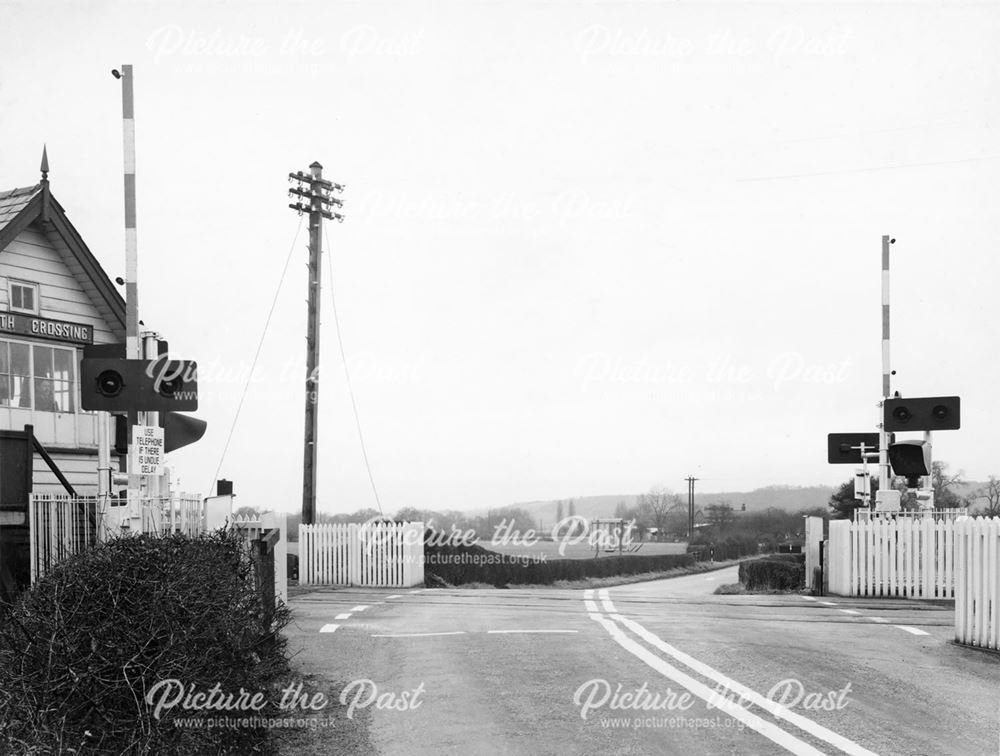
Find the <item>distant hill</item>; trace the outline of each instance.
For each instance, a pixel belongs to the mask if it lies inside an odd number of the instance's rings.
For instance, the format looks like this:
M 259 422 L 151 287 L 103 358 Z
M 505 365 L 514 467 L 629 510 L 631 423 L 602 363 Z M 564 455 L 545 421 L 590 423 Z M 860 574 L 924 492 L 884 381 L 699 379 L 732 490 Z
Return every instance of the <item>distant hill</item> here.
M 772 507 L 792 512 L 796 512 L 805 509 L 826 508 L 836 488 L 832 486 L 820 486 L 800 487 L 775 485 L 757 489 L 749 492 L 730 492 L 694 494 L 697 507 L 704 507 L 711 504 L 725 502 L 729 503 L 738 511 L 745 502 L 747 511 L 762 511 Z
M 830 486 L 795 487 L 791 486 L 770 486 L 747 492 L 695 493 L 696 508 L 702 509 L 712 504 L 726 502 L 739 511 L 744 503 L 747 511 L 762 511 L 772 507 L 792 512 L 805 509 L 826 508 L 835 488 Z M 639 494 L 620 494 L 576 497 L 572 498 L 576 514 L 587 518 L 613 517 L 618 503 L 623 501 L 629 506 L 636 504 Z M 543 523 L 552 523 L 556 520 L 557 500 L 522 502 L 513 505 L 528 511 L 537 519 L 541 519 Z M 681 503 L 687 503 L 686 493 L 680 493 Z M 564 504 L 564 516 L 568 516 L 568 507 Z

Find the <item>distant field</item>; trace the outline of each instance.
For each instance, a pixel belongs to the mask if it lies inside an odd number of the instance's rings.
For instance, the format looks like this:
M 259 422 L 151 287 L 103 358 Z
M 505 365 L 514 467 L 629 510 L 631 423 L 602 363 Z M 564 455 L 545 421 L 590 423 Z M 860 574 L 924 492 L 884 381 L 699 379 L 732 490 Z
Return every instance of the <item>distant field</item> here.
M 594 547 L 585 543 L 571 544 L 566 545 L 564 553 L 560 556 L 558 542 L 546 541 L 539 541 L 531 546 L 517 545 L 494 545 L 487 541 L 482 541 L 480 545 L 489 550 L 509 555 L 526 556 L 544 554 L 548 560 L 561 558 L 582 559 L 594 558 Z M 686 550 L 686 543 L 664 543 L 648 542 L 643 544 L 636 554 L 651 556 L 669 554 L 684 554 Z M 599 556 L 611 556 L 619 553 L 601 551 Z

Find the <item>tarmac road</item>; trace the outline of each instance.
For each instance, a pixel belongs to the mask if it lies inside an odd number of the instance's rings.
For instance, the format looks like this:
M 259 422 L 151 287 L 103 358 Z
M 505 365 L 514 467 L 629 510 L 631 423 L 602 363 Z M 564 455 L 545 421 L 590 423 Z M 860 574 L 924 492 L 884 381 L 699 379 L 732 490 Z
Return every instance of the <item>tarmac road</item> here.
M 952 609 L 947 603 L 892 600 L 811 599 L 797 595 L 711 595 L 718 584 L 736 582 L 735 567 L 715 572 L 599 590 L 516 589 L 318 590 L 291 599 L 296 619 L 288 633 L 300 667 L 328 682 L 332 694 L 356 705 L 347 726 L 367 715 L 369 746 L 384 754 L 770 754 L 775 753 L 1000 754 L 1000 656 L 953 645 Z

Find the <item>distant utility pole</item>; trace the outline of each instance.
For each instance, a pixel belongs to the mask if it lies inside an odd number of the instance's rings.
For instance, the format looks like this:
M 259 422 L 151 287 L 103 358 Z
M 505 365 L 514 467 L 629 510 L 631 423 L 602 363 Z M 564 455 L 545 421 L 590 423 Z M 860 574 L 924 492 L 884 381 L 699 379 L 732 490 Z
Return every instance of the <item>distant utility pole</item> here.
M 300 198 L 288 206 L 300 214 L 309 213 L 309 272 L 307 342 L 307 371 L 305 389 L 305 428 L 302 515 L 302 524 L 315 524 L 317 433 L 318 429 L 319 347 L 321 273 L 322 218 L 334 219 L 342 223 L 343 217 L 340 213 L 330 210 L 330 206 L 342 207 L 342 200 L 332 196 L 333 192 L 343 192 L 343 185 L 327 181 L 322 178 L 322 165 L 316 161 L 310 165 L 309 175 L 300 171 L 289 175 L 289 180 L 298 184 L 289 189 L 289 194 Z
M 692 541 L 694 530 L 694 483 L 699 479 L 690 476 L 686 478 L 688 485 L 688 541 Z

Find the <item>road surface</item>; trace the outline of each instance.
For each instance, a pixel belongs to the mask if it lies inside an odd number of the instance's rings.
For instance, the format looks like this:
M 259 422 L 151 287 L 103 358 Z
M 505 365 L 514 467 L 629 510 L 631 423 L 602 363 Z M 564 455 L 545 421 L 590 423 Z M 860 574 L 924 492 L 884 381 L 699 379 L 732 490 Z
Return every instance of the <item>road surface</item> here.
M 954 645 L 951 608 L 947 603 L 894 600 L 812 599 L 798 595 L 712 595 L 716 585 L 736 582 L 736 567 L 716 572 L 597 590 L 402 590 L 322 589 L 291 599 L 296 620 L 288 632 L 298 668 L 313 675 L 333 698 L 344 697 L 337 715 L 340 727 L 364 727 L 365 747 L 382 754 L 779 754 L 1000 754 L 1000 656 Z

